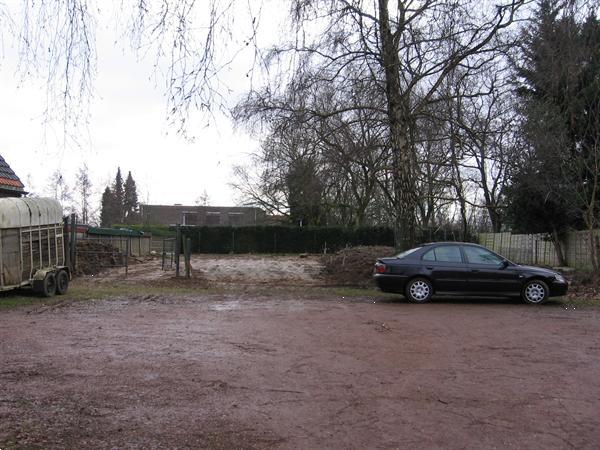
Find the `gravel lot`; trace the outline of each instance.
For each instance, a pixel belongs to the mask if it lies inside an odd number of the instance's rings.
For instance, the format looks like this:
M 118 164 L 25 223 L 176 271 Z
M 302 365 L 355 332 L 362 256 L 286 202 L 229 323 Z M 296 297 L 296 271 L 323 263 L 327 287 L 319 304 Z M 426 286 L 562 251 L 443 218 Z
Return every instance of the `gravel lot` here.
M 600 308 L 551 304 L 534 307 L 507 300 L 441 300 L 427 305 L 414 305 L 382 295 L 346 296 L 332 289 L 297 287 L 266 289 L 264 285 L 232 291 L 194 289 L 184 292 L 150 289 L 141 284 L 109 298 L 0 310 L 0 448 L 538 448 L 597 448 L 600 441 Z

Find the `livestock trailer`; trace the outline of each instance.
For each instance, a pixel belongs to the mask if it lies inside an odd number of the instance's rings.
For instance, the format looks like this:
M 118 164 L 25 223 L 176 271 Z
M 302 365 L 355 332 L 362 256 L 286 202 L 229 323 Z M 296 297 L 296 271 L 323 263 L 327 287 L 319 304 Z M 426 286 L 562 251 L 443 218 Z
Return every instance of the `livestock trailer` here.
M 47 296 L 66 293 L 71 276 L 70 268 L 65 264 L 65 240 L 63 229 L 62 207 L 56 200 L 44 198 L 0 198 L 0 291 L 8 290 L 26 286 L 31 287 L 34 291 Z

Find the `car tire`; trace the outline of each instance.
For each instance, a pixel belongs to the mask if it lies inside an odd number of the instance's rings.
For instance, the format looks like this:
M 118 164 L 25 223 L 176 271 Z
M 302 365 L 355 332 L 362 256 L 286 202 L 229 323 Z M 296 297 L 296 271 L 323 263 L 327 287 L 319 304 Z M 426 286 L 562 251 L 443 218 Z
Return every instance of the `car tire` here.
M 67 292 L 69 284 L 69 276 L 66 270 L 61 270 L 57 273 L 56 278 L 56 294 L 60 295 L 64 295 Z
M 527 282 L 523 287 L 521 295 L 522 299 L 527 303 L 532 304 L 541 304 L 545 302 L 548 298 L 549 294 L 549 288 L 547 284 L 543 281 L 538 279 L 534 279 Z
M 423 303 L 428 302 L 431 298 L 433 294 L 433 287 L 431 283 L 428 279 L 424 278 L 415 278 L 409 281 L 405 289 L 405 295 L 408 300 L 413 303 Z
M 42 295 L 46 297 L 51 297 L 55 295 L 57 287 L 56 278 L 55 273 L 48 273 L 45 277 L 43 281 L 42 291 Z

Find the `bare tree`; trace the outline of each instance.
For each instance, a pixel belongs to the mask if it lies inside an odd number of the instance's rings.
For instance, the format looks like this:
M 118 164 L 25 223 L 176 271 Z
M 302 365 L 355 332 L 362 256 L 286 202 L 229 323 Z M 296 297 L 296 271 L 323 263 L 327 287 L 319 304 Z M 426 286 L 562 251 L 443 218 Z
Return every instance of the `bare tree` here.
M 518 134 L 518 116 L 514 108 L 512 95 L 504 89 L 493 89 L 488 96 L 481 98 L 467 98 L 462 102 L 460 112 L 456 119 L 461 133 L 461 144 L 464 150 L 464 156 L 461 164 L 467 173 L 467 180 L 476 185 L 483 198 L 483 206 L 487 212 L 492 229 L 495 233 L 501 231 L 503 220 L 503 209 L 505 201 L 505 192 L 514 168 L 519 160 L 519 153 L 523 147 L 523 143 Z
M 109 4 L 95 0 L 23 0 L 21 11 L 0 8 L 0 23 L 13 21 L 11 17 L 19 17 L 20 24 L 10 29 L 17 35 L 20 49 L 19 71 L 23 80 L 33 76 L 42 77 L 47 87 L 45 120 L 62 122 L 66 137 L 76 138 L 76 129 L 86 125 L 89 119 L 89 106 L 94 94 L 94 83 L 97 67 L 96 29 L 102 19 L 121 24 L 117 31 L 141 58 L 149 57 L 154 59 L 155 77 L 165 83 L 168 121 L 182 133 L 187 133 L 190 110 L 198 110 L 210 114 L 214 108 L 225 106 L 227 87 L 223 81 L 223 72 L 241 51 L 248 47 L 256 49 L 256 36 L 263 4 L 251 2 L 242 4 L 233 0 L 209 0 L 205 1 L 185 0 L 124 0 Z
M 524 2 L 515 0 L 505 2 L 492 8 L 471 1 L 453 2 L 431 0 L 420 3 L 397 1 L 392 9 L 386 0 L 381 0 L 374 6 L 369 2 L 341 0 L 293 1 L 292 15 L 297 31 L 294 40 L 273 50 L 271 59 L 293 55 L 296 69 L 288 86 L 310 86 L 319 80 L 340 86 L 348 82 L 348 65 L 355 69 L 352 77 L 372 80 L 381 89 L 386 105 L 342 105 L 338 110 L 306 111 L 321 117 L 344 113 L 351 109 L 373 109 L 385 113 L 391 149 L 391 170 L 397 246 L 404 248 L 415 244 L 416 214 L 418 201 L 416 194 L 417 157 L 411 138 L 418 117 L 430 104 L 442 101 L 441 86 L 458 66 L 466 70 L 479 67 L 495 55 L 504 44 L 496 39 L 499 32 L 511 25 L 515 19 L 515 14 Z M 263 108 L 285 108 L 289 105 L 268 101 L 269 94 L 278 90 L 275 86 L 257 96 L 263 101 Z M 443 44 L 452 40 L 452 46 Z
M 79 206 L 80 222 L 87 225 L 90 221 L 90 215 L 92 188 L 92 183 L 89 174 L 89 170 L 87 164 L 85 163 L 79 168 L 76 179 L 76 194 L 78 198 L 77 202 Z
M 207 206 L 210 205 L 210 197 L 206 189 L 207 188 L 204 188 L 201 194 L 196 198 L 195 203 L 197 205 L 203 206 Z
M 96 71 L 96 53 L 95 34 L 96 22 L 93 2 L 86 0 L 35 1 L 24 0 L 20 16 L 22 20 L 19 35 L 20 54 L 19 71 L 23 79 L 35 75 L 45 80 L 47 88 L 46 105 L 44 115 L 46 121 L 60 120 L 66 135 L 71 129 L 85 124 L 88 116 L 89 102 L 93 95 L 93 81 Z
M 345 104 L 375 105 L 382 100 L 370 83 L 355 84 L 350 79 L 344 86 L 334 86 L 321 82 L 295 83 L 279 98 L 266 98 L 254 94 L 236 108 L 235 115 L 238 119 L 252 121 L 256 119 L 267 127 L 258 127 L 261 133 L 269 132 L 267 139 L 263 139 L 262 151 L 255 160 L 270 176 L 260 178 L 273 188 L 251 189 L 252 195 L 271 193 L 279 187 L 282 195 L 270 196 L 268 203 L 281 202 L 277 209 L 291 212 L 293 202 L 289 174 L 293 172 L 306 174 L 305 185 L 319 186 L 319 196 L 313 189 L 313 202 L 320 197 L 320 221 L 328 224 L 361 225 L 372 222 L 373 214 L 379 215 L 381 208 L 374 208 L 371 203 L 376 194 L 380 172 L 384 170 L 388 160 L 387 132 L 382 113 L 373 108 L 349 108 L 345 114 L 315 114 L 314 111 L 334 110 Z M 318 183 L 309 183 L 309 172 L 297 170 L 299 166 L 309 167 L 318 164 Z M 241 190 L 249 191 L 247 171 L 239 171 L 238 180 L 246 179 L 244 183 L 235 185 Z M 268 107 L 268 103 L 277 103 L 277 107 Z
M 45 193 L 49 196 L 60 202 L 62 206 L 65 215 L 76 211 L 72 203 L 73 199 L 72 190 L 67 181 L 63 175 L 62 171 L 56 169 L 50 176 L 47 182 Z

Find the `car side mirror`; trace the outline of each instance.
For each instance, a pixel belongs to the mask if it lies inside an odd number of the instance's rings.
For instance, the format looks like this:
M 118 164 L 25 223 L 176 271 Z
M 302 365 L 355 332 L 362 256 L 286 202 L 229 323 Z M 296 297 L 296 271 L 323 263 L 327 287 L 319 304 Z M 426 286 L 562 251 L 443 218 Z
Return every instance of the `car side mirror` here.
M 506 260 L 502 260 L 500 267 L 501 269 L 505 269 L 509 266 L 509 262 Z

